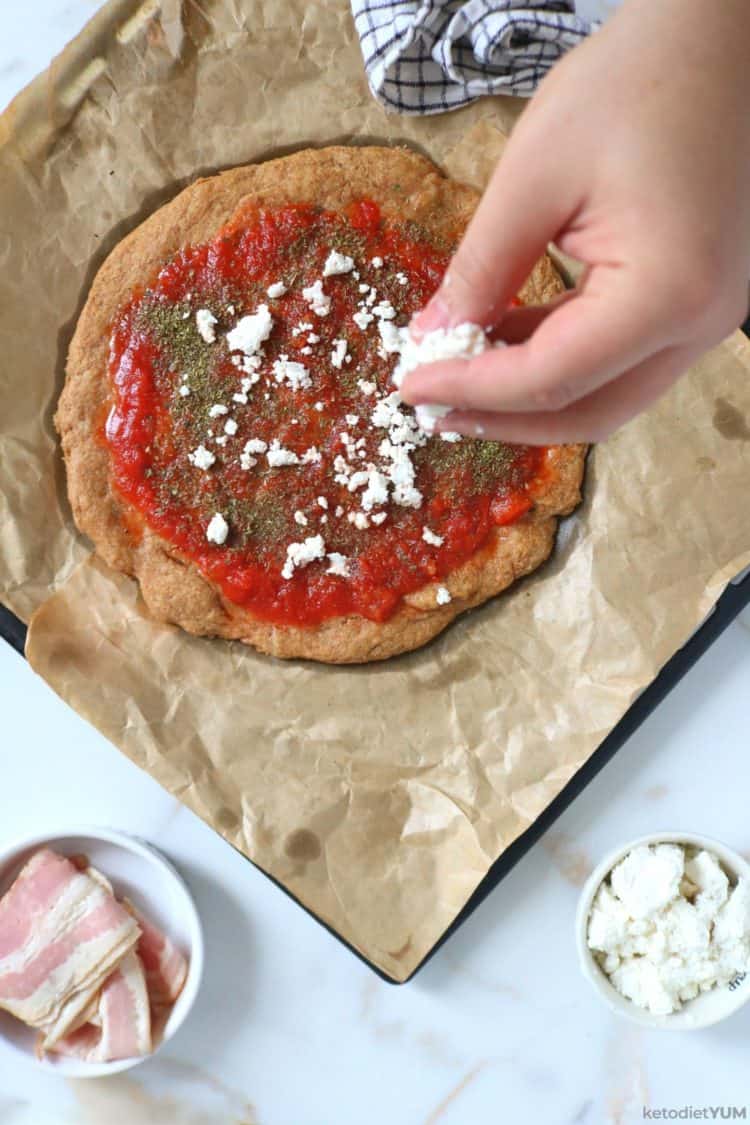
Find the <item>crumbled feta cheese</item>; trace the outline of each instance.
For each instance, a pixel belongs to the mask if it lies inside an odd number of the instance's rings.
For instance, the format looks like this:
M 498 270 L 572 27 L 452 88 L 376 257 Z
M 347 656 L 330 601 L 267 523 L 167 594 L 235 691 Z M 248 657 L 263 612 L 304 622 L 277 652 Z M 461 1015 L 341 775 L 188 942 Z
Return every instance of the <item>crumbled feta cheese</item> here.
M 228 535 L 229 527 L 227 522 L 221 513 L 215 513 L 210 520 L 206 530 L 206 539 L 210 542 L 219 545 L 224 544 Z
M 308 355 L 312 355 L 313 351 L 312 347 L 308 345 L 304 345 L 300 350 L 301 354 Z
M 422 539 L 431 546 L 439 547 L 443 545 L 444 539 L 435 533 L 428 527 L 424 525 L 422 533 Z
M 307 343 L 311 345 L 316 344 L 320 341 L 320 336 L 312 331 L 307 337 Z
M 729 945 L 739 942 L 746 942 L 750 933 L 750 885 L 745 879 L 740 879 L 726 902 L 717 912 L 714 928 L 714 939 L 724 945 Z
M 258 307 L 255 313 L 242 317 L 237 324 L 226 336 L 228 348 L 232 351 L 240 351 L 247 357 L 256 357 L 263 343 L 270 335 L 273 325 L 273 319 L 266 304 L 262 303 Z
M 308 522 L 307 518 L 302 511 L 298 510 L 294 512 L 294 519 L 296 523 L 300 526 L 306 526 Z
M 252 454 L 257 453 L 265 453 L 268 447 L 266 442 L 264 440 L 256 438 L 251 438 L 245 442 L 244 448 L 244 452 Z
M 386 300 L 384 300 L 373 306 L 372 311 L 375 316 L 382 320 L 393 320 L 396 315 L 396 311 L 390 302 Z
M 190 393 L 190 387 L 186 384 L 181 384 L 179 388 L 178 393 L 183 397 L 187 397 Z
M 313 284 L 302 289 L 302 296 L 308 303 L 313 313 L 320 317 L 327 316 L 330 310 L 331 298 L 323 290 L 321 279 L 317 279 Z
M 188 454 L 188 459 L 191 464 L 202 470 L 207 470 L 215 463 L 216 459 L 215 455 L 203 445 L 201 444 L 192 452 Z
M 230 436 L 234 436 L 237 432 L 238 426 L 236 421 L 232 419 L 228 419 L 224 425 L 224 433 Z
M 400 357 L 393 374 L 393 381 L 396 387 L 400 387 L 407 373 L 422 365 L 454 358 L 469 358 L 481 354 L 492 346 L 505 346 L 500 342 L 493 345 L 479 325 L 467 322 L 448 329 L 438 329 L 427 333 L 419 340 L 414 338 L 408 328 L 402 330 L 400 342 Z M 426 433 L 432 433 L 437 420 L 449 414 L 452 407 L 436 404 L 420 404 L 415 409 L 417 421 Z
M 452 597 L 448 589 L 444 586 L 438 586 L 436 592 L 436 601 L 438 605 L 445 605 L 451 602 Z
M 255 355 L 243 354 L 242 356 L 234 358 L 239 358 L 239 368 L 243 371 L 250 377 L 249 382 L 249 387 L 258 382 L 260 377 L 258 370 L 262 363 L 262 359 L 260 355 Z M 244 377 L 240 382 L 245 383 Z
M 378 451 L 380 456 L 390 462 L 384 469 L 393 490 L 393 500 L 401 506 L 419 508 L 422 502 L 422 495 L 415 486 L 415 471 L 411 459 L 411 452 L 427 440 L 424 434 L 418 427 L 414 418 L 401 410 L 402 403 L 397 391 L 392 393 L 377 401 L 371 416 L 372 426 L 388 430 L 388 437 L 381 442 Z
M 372 266 L 376 269 L 382 268 L 384 261 L 381 256 L 374 256 L 371 260 Z
M 334 514 L 337 518 L 340 518 L 343 514 L 344 509 L 341 505 L 337 505 Z
M 223 447 L 226 443 L 228 439 L 226 435 L 220 435 L 215 440 L 216 445 Z
M 324 408 L 324 404 L 320 401 L 314 403 L 314 409 L 319 412 L 322 412 Z
M 358 511 L 348 513 L 347 519 L 351 523 L 359 530 L 366 530 L 369 526 L 369 517 L 363 512 Z
M 339 455 L 334 458 L 334 464 L 333 466 L 335 471 L 334 482 L 344 486 L 348 486 L 349 480 L 352 470 L 344 457 Z
M 228 407 L 222 404 L 217 403 L 212 405 L 209 410 L 208 414 L 210 418 L 216 418 L 228 414 Z
M 317 502 L 318 506 L 327 511 L 329 505 L 328 504 L 328 500 L 323 496 L 317 496 Z
M 303 454 L 301 458 L 301 464 L 318 464 L 322 459 L 322 455 L 316 446 L 310 446 Z
M 358 379 L 357 384 L 358 387 L 363 394 L 370 396 L 375 394 L 377 390 L 377 386 L 374 382 L 362 379 Z
M 291 332 L 292 336 L 296 337 L 306 332 L 309 332 L 313 330 L 314 326 L 311 322 L 300 322 L 299 324 L 292 328 Z
M 281 447 L 280 442 L 275 438 L 268 449 L 266 456 L 269 466 L 273 468 L 299 464 L 299 458 L 297 454 L 290 450 Z
M 678 845 L 664 844 L 651 848 L 644 846 L 633 849 L 614 869 L 611 876 L 612 889 L 634 919 L 646 918 L 663 908 L 677 896 L 684 869 L 684 852 Z
M 408 276 L 401 271 L 398 271 L 395 276 L 400 285 L 407 286 L 409 283 Z
M 364 510 L 369 512 L 374 508 L 381 507 L 388 502 L 388 479 L 385 474 L 372 467 L 367 473 L 367 486 L 361 497 L 361 505 Z
M 245 393 L 238 393 L 240 392 L 232 394 L 232 401 L 238 404 L 245 405 L 248 403 L 248 395 Z
M 701 851 L 692 858 L 686 859 L 684 872 L 685 876 L 696 889 L 695 906 L 700 913 L 709 915 L 716 912 L 727 900 L 729 883 L 725 873 L 714 856 L 705 851 Z
M 327 258 L 323 268 L 323 277 L 342 274 L 350 272 L 354 266 L 354 260 L 350 257 L 340 253 L 332 249 Z
M 397 487 L 393 493 L 393 498 L 395 502 L 401 506 L 417 509 L 421 507 L 423 500 L 422 493 L 414 486 L 408 484 Z
M 213 344 L 216 340 L 216 336 L 215 327 L 218 322 L 217 319 L 208 309 L 202 308 L 196 312 L 195 317 L 197 330 L 202 339 L 209 344 Z
M 363 309 L 353 314 L 352 318 L 355 325 L 363 331 L 365 331 L 374 318 L 372 314 Z
M 358 291 L 362 294 L 368 293 L 371 287 L 366 283 L 360 283 L 358 287 Z
M 359 415 L 353 414 L 346 414 L 345 417 L 347 424 L 353 427 L 357 425 L 360 421 Z
M 373 524 L 380 525 L 386 520 L 387 516 L 386 512 L 381 511 L 372 514 L 370 518 Z
M 440 440 L 451 443 L 459 442 L 463 439 L 460 433 L 453 431 L 443 431 L 438 434 Z
M 378 428 L 387 429 L 401 421 L 405 417 L 399 409 L 401 402 L 400 396 L 397 393 L 393 392 L 387 396 L 378 400 L 372 413 L 371 418 L 372 425 Z
M 350 573 L 349 566 L 349 561 L 347 557 L 340 553 L 336 552 L 331 552 L 326 555 L 330 565 L 326 568 L 326 573 L 343 577 L 348 577 Z
M 364 487 L 368 481 L 368 475 L 367 471 L 360 470 L 352 473 L 348 480 L 348 491 L 353 492 L 360 488 Z
M 282 354 L 273 363 L 272 370 L 277 383 L 285 382 L 295 391 L 308 388 L 313 384 L 307 369 L 303 364 L 289 360 L 288 355 Z
M 716 856 L 703 850 L 687 853 L 681 845 L 665 844 L 635 847 L 613 870 L 596 894 L 588 920 L 587 941 L 615 988 L 638 1005 L 658 1014 L 670 1014 L 699 993 L 728 983 L 750 969 L 750 884 L 741 877 L 730 893 L 729 881 Z M 733 914 L 738 924 L 726 925 Z
M 347 353 L 347 341 L 343 338 L 334 340 L 333 349 L 330 358 L 333 366 L 338 369 L 341 369 Z
M 278 299 L 287 293 L 287 287 L 283 282 L 279 281 L 271 284 L 267 289 L 267 296 L 272 299 Z
M 399 329 L 388 320 L 381 319 L 378 324 L 378 329 L 381 341 L 381 346 L 384 353 L 389 354 L 399 354 L 403 345 L 403 335 L 408 329 Z
M 325 546 L 322 536 L 318 535 L 306 538 L 303 542 L 293 542 L 287 547 L 286 558 L 281 574 L 282 578 L 287 580 L 291 578 L 295 569 L 305 567 L 312 562 L 323 558 L 325 554 Z

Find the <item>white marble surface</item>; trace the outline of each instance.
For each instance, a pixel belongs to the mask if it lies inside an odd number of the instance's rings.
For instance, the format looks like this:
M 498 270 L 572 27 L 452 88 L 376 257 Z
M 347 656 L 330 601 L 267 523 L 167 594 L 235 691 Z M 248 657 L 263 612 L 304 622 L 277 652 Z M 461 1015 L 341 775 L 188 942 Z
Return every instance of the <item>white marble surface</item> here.
M 573 945 L 573 918 L 579 885 L 593 862 L 622 839 L 658 829 L 678 827 L 714 834 L 750 856 L 747 788 L 750 712 L 750 613 L 726 634 L 415 981 L 402 989 L 384 984 L 251 866 L 62 704 L 13 651 L 0 644 L 0 740 L 5 766 L 0 794 L 0 844 L 22 833 L 66 823 L 98 822 L 141 834 L 163 849 L 187 876 L 204 919 L 207 939 L 206 981 L 191 1018 L 162 1055 L 122 1079 L 69 1083 L 17 1063 L 0 1041 L 0 1125 L 465 1125 L 536 1122 L 552 1125 L 628 1125 L 643 1120 L 643 1107 L 748 1106 L 750 1099 L 746 1054 L 750 1008 L 713 1030 L 677 1036 L 640 1030 L 610 1015 L 579 975 Z M 40 69 L 96 8 L 89 0 L 31 0 L 24 5 L 7 2 L 0 46 L 0 105 Z

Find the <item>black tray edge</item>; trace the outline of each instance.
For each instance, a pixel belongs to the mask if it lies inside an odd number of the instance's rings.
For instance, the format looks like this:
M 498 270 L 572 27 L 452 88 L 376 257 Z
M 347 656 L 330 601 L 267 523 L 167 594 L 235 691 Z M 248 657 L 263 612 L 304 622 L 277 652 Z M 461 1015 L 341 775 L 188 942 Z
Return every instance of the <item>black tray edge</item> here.
M 0 636 L 21 655 L 24 655 L 27 627 L 23 622 L 4 606 L 0 603 Z

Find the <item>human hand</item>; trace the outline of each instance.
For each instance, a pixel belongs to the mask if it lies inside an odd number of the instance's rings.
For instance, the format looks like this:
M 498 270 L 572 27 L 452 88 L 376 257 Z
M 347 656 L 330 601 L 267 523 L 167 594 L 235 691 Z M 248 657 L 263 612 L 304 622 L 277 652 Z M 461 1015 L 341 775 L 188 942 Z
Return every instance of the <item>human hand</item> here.
M 521 118 L 438 292 L 412 323 L 417 333 L 470 320 L 483 325 L 511 345 L 468 360 L 440 362 L 407 375 L 400 392 L 408 403 L 440 402 L 456 408 L 437 427 L 502 440 L 539 444 L 602 439 L 658 398 L 699 355 L 737 327 L 746 316 L 750 267 L 750 68 L 747 64 L 750 18 L 748 0 L 720 0 L 707 14 L 702 0 L 631 0 L 608 24 L 554 67 Z M 550 240 L 586 266 L 577 289 L 547 306 L 509 309 L 509 302 Z

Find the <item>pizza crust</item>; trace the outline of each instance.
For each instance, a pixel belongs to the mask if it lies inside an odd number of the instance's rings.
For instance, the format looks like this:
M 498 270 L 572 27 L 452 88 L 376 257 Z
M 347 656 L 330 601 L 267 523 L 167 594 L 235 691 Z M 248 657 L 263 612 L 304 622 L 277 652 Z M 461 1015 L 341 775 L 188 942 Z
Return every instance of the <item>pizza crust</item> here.
M 392 618 L 381 624 L 356 615 L 334 618 L 314 627 L 278 626 L 252 618 L 246 610 L 227 601 L 213 584 L 146 525 L 136 511 L 125 504 L 112 489 L 108 450 L 97 435 L 109 408 L 108 354 L 111 322 L 130 294 L 188 242 L 194 245 L 208 241 L 247 204 L 272 207 L 305 202 L 338 211 L 364 195 L 378 203 L 386 221 L 415 221 L 433 243 L 450 240 L 466 225 L 480 197 L 476 191 L 447 179 L 425 158 L 401 148 L 335 147 L 305 151 L 265 163 L 238 168 L 192 184 L 119 243 L 97 274 L 69 349 L 66 382 L 55 419 L 67 468 L 68 491 L 75 521 L 110 567 L 137 577 L 148 611 L 158 620 L 173 623 L 192 633 L 236 639 L 280 658 L 301 657 L 329 663 L 356 663 L 383 659 L 425 644 L 465 610 L 492 597 L 544 562 L 553 547 L 557 516 L 571 512 L 579 501 L 586 446 L 559 446 L 553 453 L 555 470 L 551 484 L 526 517 L 507 527 L 496 529 L 489 544 L 448 577 L 407 597 Z M 538 263 L 520 295 L 528 303 L 543 303 L 565 289 L 548 257 Z M 447 586 L 453 600 L 445 606 L 436 604 L 437 585 Z

